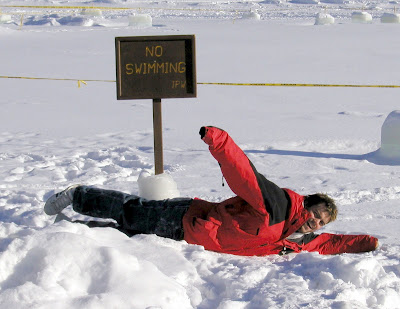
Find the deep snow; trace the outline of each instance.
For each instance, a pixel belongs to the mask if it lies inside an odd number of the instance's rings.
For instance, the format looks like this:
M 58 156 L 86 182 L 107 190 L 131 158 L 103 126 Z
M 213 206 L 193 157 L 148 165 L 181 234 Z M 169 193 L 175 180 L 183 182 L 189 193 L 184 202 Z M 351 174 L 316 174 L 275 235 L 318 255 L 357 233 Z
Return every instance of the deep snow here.
M 80 15 L 80 10 L 1 7 L 1 13 L 12 15 L 12 22 L 0 24 L 0 75 L 89 80 L 79 88 L 76 81 L 34 80 L 0 78 L 0 300 L 1 308 L 367 308 L 400 308 L 400 218 L 398 202 L 400 198 L 400 167 L 375 155 L 380 146 L 382 125 L 389 113 L 398 109 L 399 89 L 377 88 L 341 88 L 223 86 L 199 84 L 197 99 L 163 99 L 164 157 L 165 170 L 176 182 L 181 195 L 219 201 L 233 195 L 230 189 L 222 184 L 220 169 L 197 134 L 201 125 L 213 125 L 226 129 L 247 154 L 259 171 L 277 184 L 304 194 L 321 191 L 332 195 L 338 201 L 340 213 L 337 221 L 325 227 L 322 231 L 336 233 L 367 233 L 379 238 L 380 247 L 373 253 L 326 256 L 304 252 L 294 256 L 240 257 L 208 252 L 201 247 L 149 235 L 127 236 L 112 228 L 93 228 L 64 221 L 57 223 L 43 212 L 44 201 L 53 193 L 73 183 L 82 183 L 138 194 L 137 179 L 142 170 L 154 171 L 151 100 L 116 101 L 114 37 L 119 36 L 179 34 L 196 34 L 197 82 L 364 84 L 400 84 L 399 75 L 400 24 L 380 24 L 380 15 L 391 12 L 394 4 L 375 2 L 306 4 L 226 1 L 177 1 L 149 2 L 124 1 L 64 2 L 39 1 L 0 1 L 0 5 L 75 5 L 123 7 L 141 7 L 140 13 L 152 15 L 153 27 L 141 29 L 128 27 L 130 10 L 103 11 L 101 16 Z M 364 5 L 373 17 L 372 24 L 352 24 L 351 13 Z M 335 18 L 335 24 L 314 26 L 316 13 L 328 13 Z M 240 17 L 251 9 L 258 12 L 260 20 Z M 66 209 L 65 214 L 75 219 L 89 219 Z

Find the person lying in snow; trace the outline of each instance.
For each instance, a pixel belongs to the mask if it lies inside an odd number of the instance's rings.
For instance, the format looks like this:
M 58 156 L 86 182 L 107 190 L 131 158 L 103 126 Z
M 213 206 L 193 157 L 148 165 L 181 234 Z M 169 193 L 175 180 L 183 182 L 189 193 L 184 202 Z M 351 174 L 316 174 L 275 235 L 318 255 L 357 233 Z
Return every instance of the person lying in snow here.
M 368 235 L 343 235 L 324 233 L 317 235 L 315 231 L 337 218 L 337 208 L 333 199 L 324 194 L 319 193 L 305 196 L 300 195 L 291 190 L 280 188 L 259 173 L 245 154 L 225 131 L 215 127 L 208 126 L 200 129 L 201 138 L 208 145 L 211 153 L 220 165 L 224 177 L 236 196 L 219 203 L 214 203 L 199 199 L 183 198 L 176 198 L 157 201 L 144 199 L 138 196 L 115 191 L 77 185 L 72 186 L 59 193 L 52 195 L 45 204 L 44 210 L 47 215 L 57 215 L 70 204 L 77 213 L 94 217 L 114 219 L 125 230 L 135 234 L 139 233 L 152 234 L 203 246 L 207 250 L 243 256 L 295 253 L 303 250 L 323 254 L 353 253 L 373 251 L 378 247 L 378 239 Z

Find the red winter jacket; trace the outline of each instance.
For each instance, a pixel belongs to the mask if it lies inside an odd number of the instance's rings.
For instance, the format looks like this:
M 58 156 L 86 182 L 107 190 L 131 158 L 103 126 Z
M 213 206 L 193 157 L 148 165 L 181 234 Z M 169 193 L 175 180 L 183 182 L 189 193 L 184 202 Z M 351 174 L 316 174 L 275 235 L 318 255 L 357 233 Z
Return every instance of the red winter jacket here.
M 244 153 L 234 142 L 226 132 L 214 127 L 203 127 L 204 142 L 209 145 L 209 150 L 220 165 L 223 174 L 229 186 L 237 196 L 219 203 L 213 203 L 198 199 L 193 201 L 183 220 L 185 240 L 189 243 L 203 245 L 205 249 L 218 252 L 249 256 L 254 255 L 264 255 L 291 252 L 310 251 L 316 251 L 322 254 L 331 254 L 347 252 L 364 252 L 374 250 L 377 244 L 377 239 L 366 235 L 335 235 L 326 233 L 319 235 L 309 234 L 300 243 L 287 240 L 288 236 L 295 232 L 310 218 L 310 214 L 303 206 L 304 197 L 288 189 L 281 189 L 258 172 Z

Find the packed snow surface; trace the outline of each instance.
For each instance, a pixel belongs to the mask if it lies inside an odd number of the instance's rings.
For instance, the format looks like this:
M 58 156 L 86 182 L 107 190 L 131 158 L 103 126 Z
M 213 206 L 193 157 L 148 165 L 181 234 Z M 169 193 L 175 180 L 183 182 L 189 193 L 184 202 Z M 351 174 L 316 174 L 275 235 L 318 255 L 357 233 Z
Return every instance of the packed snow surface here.
M 395 2 L 319 1 L 133 1 L 18 1 L 0 0 L 2 18 L 0 26 L 0 248 L 0 308 L 116 308 L 120 309 L 167 308 L 233 309 L 248 308 L 400 308 L 400 170 L 395 151 L 381 157 L 381 129 L 389 129 L 389 144 L 399 145 L 400 131 L 398 112 L 392 115 L 391 126 L 383 125 L 388 114 L 399 109 L 399 88 L 223 86 L 204 83 L 261 83 L 363 85 L 400 85 L 400 24 L 381 23 L 382 14 L 394 14 Z M 243 149 L 260 172 L 280 186 L 290 188 L 301 194 L 324 192 L 334 197 L 339 205 L 338 220 L 326 226 L 321 232 L 372 235 L 379 238 L 379 249 L 369 253 L 326 256 L 305 252 L 285 256 L 241 257 L 205 251 L 203 247 L 149 235 L 128 236 L 112 228 L 90 228 L 86 225 L 64 221 L 56 222 L 43 212 L 44 200 L 71 184 L 78 183 L 138 194 L 138 177 L 143 172 L 154 174 L 152 100 L 116 100 L 115 37 L 195 34 L 196 40 L 197 99 L 163 99 L 164 170 L 174 181 L 181 196 L 197 197 L 212 201 L 221 201 L 233 195 L 228 186 L 223 186 L 219 166 L 197 134 L 201 125 L 213 125 L 225 129 Z M 353 11 L 367 11 L 373 18 L 368 24 L 351 22 Z M 145 14 L 152 24 L 128 26 L 133 14 Z M 332 15 L 335 24 L 315 26 L 315 18 L 319 13 Z M 65 215 L 75 220 L 91 220 L 66 208 Z

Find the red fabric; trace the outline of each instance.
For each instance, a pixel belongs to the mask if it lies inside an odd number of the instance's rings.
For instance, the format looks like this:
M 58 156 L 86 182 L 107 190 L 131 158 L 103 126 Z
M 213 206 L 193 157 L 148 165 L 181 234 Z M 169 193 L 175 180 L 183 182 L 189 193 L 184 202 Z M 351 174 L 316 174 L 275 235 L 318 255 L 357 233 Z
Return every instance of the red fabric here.
M 228 184 L 236 196 L 220 203 L 212 203 L 199 199 L 195 199 L 183 219 L 185 240 L 189 243 L 202 245 L 208 250 L 239 255 L 264 255 L 280 253 L 285 247 L 297 253 L 302 250 L 315 251 L 325 254 L 368 251 L 373 245 L 361 236 L 355 238 L 348 235 L 340 235 L 322 234 L 306 245 L 302 246 L 284 239 L 300 228 L 310 216 L 309 212 L 304 209 L 303 204 L 304 197 L 288 189 L 285 189 L 291 201 L 291 206 L 285 219 L 270 226 L 270 216 L 275 214 L 268 213 L 262 193 L 256 177 L 256 173 L 246 155 L 234 142 L 225 131 L 214 127 L 206 127 L 206 132 L 203 138 L 204 142 L 209 145 L 210 152 L 220 165 L 223 174 Z
M 378 239 L 374 237 L 367 235 L 343 235 L 323 233 L 316 238 L 308 244 L 304 245 L 302 249 L 310 252 L 315 251 L 321 254 L 329 254 L 350 253 L 354 253 L 367 252 L 375 250 L 378 244 Z

